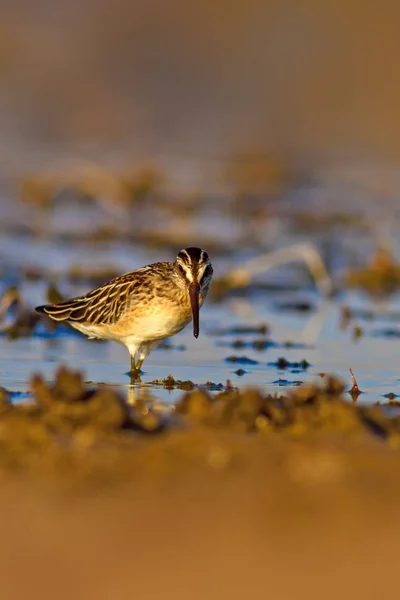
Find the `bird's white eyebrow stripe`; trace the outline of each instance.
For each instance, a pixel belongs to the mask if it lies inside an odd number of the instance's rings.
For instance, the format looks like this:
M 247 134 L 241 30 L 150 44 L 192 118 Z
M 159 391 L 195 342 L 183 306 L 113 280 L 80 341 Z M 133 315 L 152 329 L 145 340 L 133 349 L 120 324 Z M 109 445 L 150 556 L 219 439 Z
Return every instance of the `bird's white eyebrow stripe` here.
M 181 255 L 184 254 L 187 258 L 187 260 L 189 264 L 191 263 L 191 259 L 188 253 L 184 248 L 179 254 Z
M 196 255 L 192 256 L 186 249 L 182 249 L 179 253 L 177 258 L 177 262 L 186 267 L 190 269 L 196 269 L 202 271 L 204 265 L 204 268 L 210 264 L 210 260 L 208 254 L 203 249 L 197 248 L 192 248 L 200 253 L 196 257 Z

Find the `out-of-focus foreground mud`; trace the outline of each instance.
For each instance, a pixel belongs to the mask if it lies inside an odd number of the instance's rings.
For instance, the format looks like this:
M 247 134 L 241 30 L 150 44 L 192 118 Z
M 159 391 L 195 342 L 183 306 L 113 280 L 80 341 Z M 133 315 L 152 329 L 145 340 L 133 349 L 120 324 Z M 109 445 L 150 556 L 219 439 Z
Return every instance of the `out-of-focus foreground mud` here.
M 396 597 L 398 552 L 400 548 L 398 510 L 400 498 L 398 453 L 374 444 L 353 445 L 348 441 L 291 442 L 275 439 L 270 445 L 256 438 L 243 444 L 222 435 L 193 432 L 186 439 L 191 448 L 184 459 L 179 451 L 178 434 L 176 445 L 159 440 L 151 443 L 140 459 L 159 456 L 159 467 L 133 475 L 131 485 L 93 494 L 63 496 L 40 492 L 32 485 L 16 485 L 2 489 L 2 542 L 0 552 L 0 572 L 3 598 L 79 599 L 150 598 L 183 599 L 281 598 L 314 599 Z M 219 453 L 226 443 L 238 445 L 237 456 L 230 468 L 205 465 L 206 458 Z
M 282 399 L 229 389 L 214 398 L 201 390 L 184 395 L 174 415 L 161 419 L 142 398 L 131 408 L 109 389 L 89 391 L 75 374 L 62 370 L 51 387 L 37 377 L 33 381 L 34 403 L 24 407 L 9 406 L 3 391 L 0 430 L 0 449 L 2 484 L 1 515 L 0 578 L 3 598 L 111 599 L 118 598 L 214 599 L 251 598 L 358 598 L 395 597 L 397 587 L 396 564 L 400 547 L 398 509 L 400 499 L 398 435 L 398 422 L 379 407 L 363 408 L 345 403 L 339 382 L 330 379 L 319 387 L 303 386 Z

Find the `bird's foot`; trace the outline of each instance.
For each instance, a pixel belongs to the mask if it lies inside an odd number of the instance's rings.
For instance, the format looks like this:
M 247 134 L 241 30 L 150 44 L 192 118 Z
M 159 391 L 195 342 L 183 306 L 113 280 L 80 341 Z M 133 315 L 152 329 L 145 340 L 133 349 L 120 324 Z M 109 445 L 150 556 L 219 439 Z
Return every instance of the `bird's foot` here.
M 135 368 L 136 369 L 133 369 L 128 373 L 130 377 L 131 383 L 141 382 L 141 372 L 139 369 Z
M 141 370 L 140 370 L 143 360 L 141 361 L 139 360 L 136 364 L 134 356 L 131 356 L 131 369 L 129 373 L 130 378 L 131 380 L 131 384 L 133 383 L 140 382 L 141 380 Z

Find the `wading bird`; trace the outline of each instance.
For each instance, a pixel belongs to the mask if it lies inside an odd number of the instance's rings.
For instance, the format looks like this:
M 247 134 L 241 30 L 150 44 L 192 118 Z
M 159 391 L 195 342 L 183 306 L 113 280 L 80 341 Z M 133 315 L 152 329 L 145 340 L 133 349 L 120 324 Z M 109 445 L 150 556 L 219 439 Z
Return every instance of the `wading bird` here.
M 193 334 L 197 338 L 199 334 L 199 311 L 208 293 L 213 273 L 213 269 L 207 253 L 200 248 L 190 247 L 180 251 L 175 262 L 161 262 L 148 265 L 113 279 L 85 295 L 55 304 L 39 306 L 36 310 L 59 322 L 65 322 L 91 338 L 107 339 L 121 343 L 127 347 L 131 357 L 131 376 L 138 379 L 143 361 L 162 340 L 176 334 L 193 321 Z

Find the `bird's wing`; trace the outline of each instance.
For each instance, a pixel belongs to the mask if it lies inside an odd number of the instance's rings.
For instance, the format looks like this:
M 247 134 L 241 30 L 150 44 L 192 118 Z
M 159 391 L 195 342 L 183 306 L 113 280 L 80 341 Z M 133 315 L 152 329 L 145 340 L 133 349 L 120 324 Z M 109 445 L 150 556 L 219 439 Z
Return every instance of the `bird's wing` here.
M 117 321 L 123 312 L 134 304 L 137 293 L 141 288 L 148 275 L 148 268 L 145 267 L 113 279 L 85 295 L 74 298 L 57 304 L 38 306 L 35 310 L 39 312 L 44 313 L 56 321 L 68 321 L 81 323 L 98 324 L 109 324 Z

